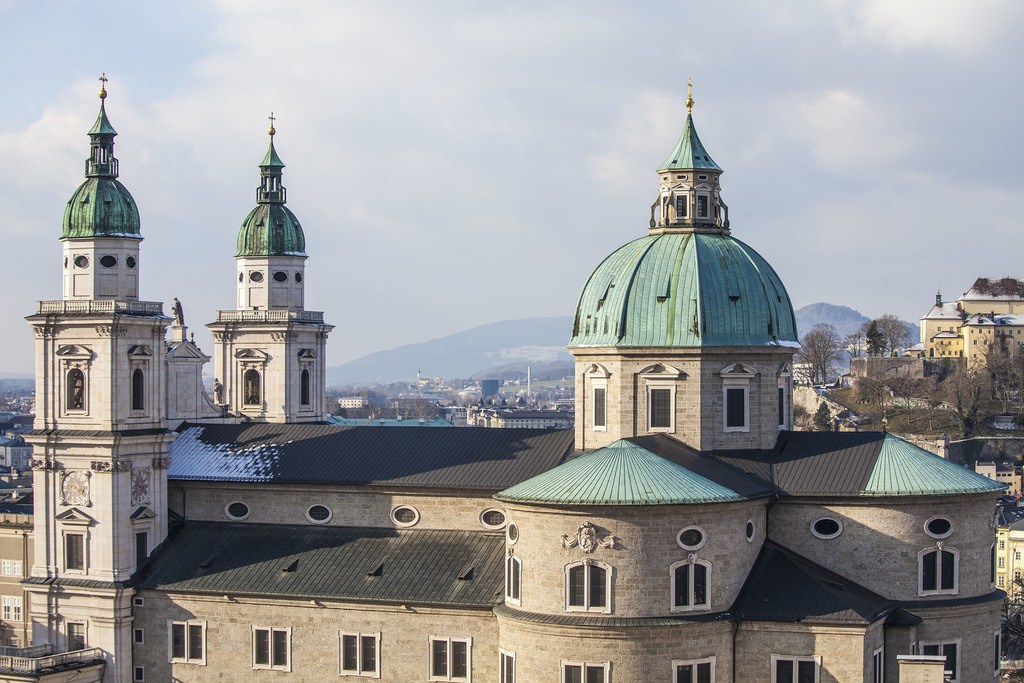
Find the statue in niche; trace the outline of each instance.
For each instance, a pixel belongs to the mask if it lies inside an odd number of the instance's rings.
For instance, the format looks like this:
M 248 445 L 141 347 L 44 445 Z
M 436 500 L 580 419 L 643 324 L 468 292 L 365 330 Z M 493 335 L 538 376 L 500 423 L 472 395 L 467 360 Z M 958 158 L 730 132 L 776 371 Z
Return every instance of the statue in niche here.
M 185 323 L 182 305 L 177 297 L 174 297 L 171 309 L 172 314 L 174 318 L 174 325 L 180 327 L 184 327 Z
M 244 373 L 244 403 L 247 405 L 260 405 L 260 377 L 259 372 L 254 369 L 250 369 Z
M 70 377 L 70 383 L 68 399 L 68 408 L 80 410 L 84 408 L 84 375 L 81 370 L 71 370 Z
M 214 402 L 219 405 L 223 403 L 222 395 L 223 393 L 223 386 L 220 382 L 218 378 L 214 378 L 213 385 L 213 390 Z

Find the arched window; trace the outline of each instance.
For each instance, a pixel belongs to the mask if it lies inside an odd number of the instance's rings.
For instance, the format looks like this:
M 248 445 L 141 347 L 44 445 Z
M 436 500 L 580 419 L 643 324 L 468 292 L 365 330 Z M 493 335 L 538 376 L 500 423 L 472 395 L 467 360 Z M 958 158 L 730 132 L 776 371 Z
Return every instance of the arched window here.
M 243 376 L 243 396 L 245 405 L 260 405 L 261 401 L 261 380 L 260 373 L 255 369 L 248 369 Z
M 510 554 L 507 558 L 506 565 L 506 601 L 518 605 L 520 604 L 521 579 L 521 560 L 514 555 Z
M 84 373 L 78 369 L 72 369 L 67 373 L 66 406 L 68 410 L 84 410 L 85 406 L 85 380 Z
M 710 601 L 710 580 L 711 564 L 702 560 L 684 560 L 674 564 L 670 567 L 672 600 L 671 611 L 680 611 L 708 609 Z
M 132 372 L 131 391 L 131 398 L 132 410 L 140 411 L 144 409 L 144 375 L 143 370 L 137 368 Z
M 919 556 L 919 595 L 952 594 L 958 593 L 958 573 L 959 553 L 956 549 L 941 547 L 936 547 L 920 551 Z
M 303 369 L 301 374 L 300 391 L 300 403 L 303 405 L 310 405 L 310 374 L 308 369 Z
M 605 613 L 611 613 L 611 566 L 591 560 L 585 560 L 565 566 L 565 578 L 566 611 L 589 611 Z

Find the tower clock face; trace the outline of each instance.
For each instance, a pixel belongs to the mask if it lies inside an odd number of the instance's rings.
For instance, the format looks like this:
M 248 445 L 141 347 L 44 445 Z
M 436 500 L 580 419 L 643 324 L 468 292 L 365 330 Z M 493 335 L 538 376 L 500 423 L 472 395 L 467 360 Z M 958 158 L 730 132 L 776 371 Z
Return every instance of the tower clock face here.
M 83 505 L 88 503 L 89 499 L 89 480 L 85 473 L 77 471 L 71 471 L 64 478 L 61 487 L 61 491 L 65 504 L 72 505 Z

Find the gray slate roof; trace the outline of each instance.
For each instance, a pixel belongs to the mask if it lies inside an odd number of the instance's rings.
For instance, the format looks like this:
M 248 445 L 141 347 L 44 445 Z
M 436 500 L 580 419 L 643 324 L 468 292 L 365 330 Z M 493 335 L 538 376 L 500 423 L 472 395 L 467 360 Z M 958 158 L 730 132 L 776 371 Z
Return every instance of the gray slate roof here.
M 464 428 L 442 429 L 419 427 L 392 429 L 373 427 L 344 427 L 322 424 L 279 424 L 253 423 L 233 425 L 183 425 L 178 439 L 171 445 L 169 479 L 190 480 L 322 484 L 384 485 L 493 491 L 501 490 L 557 466 L 572 452 L 573 430 Z
M 310 599 L 317 598 L 376 603 L 492 607 L 502 599 L 504 538 L 502 534 L 441 530 L 400 530 L 369 528 L 194 522 L 186 522 L 169 543 L 154 556 L 137 581 L 142 588 L 171 592 L 228 595 L 268 596 Z

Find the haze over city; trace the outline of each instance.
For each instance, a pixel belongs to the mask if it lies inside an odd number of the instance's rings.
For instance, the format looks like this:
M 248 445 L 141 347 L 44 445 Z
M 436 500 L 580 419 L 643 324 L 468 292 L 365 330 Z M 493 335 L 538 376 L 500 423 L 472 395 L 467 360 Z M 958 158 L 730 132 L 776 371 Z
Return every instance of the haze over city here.
M 695 119 L 705 142 L 725 171 L 722 183 L 735 237 L 755 247 L 780 272 L 796 306 L 822 300 L 914 320 L 926 311 L 938 286 L 952 299 L 980 276 L 1021 275 L 1019 217 L 1024 211 L 1017 116 L 1022 107 L 1021 3 L 1008 1 L 948 2 L 630 3 L 346 3 L 324 2 L 35 3 L 0 1 L 7 98 L 0 115 L 0 200 L 7 211 L 0 229 L 7 257 L 0 313 L 8 322 L 0 339 L 0 372 L 32 372 L 32 334 L 20 318 L 33 312 L 33 300 L 59 297 L 60 222 L 63 208 L 82 176 L 101 72 L 109 76 L 107 110 L 116 130 L 122 180 L 140 205 L 143 232 L 141 298 L 166 302 L 180 297 L 199 346 L 213 347 L 203 324 L 234 304 L 234 241 L 239 225 L 253 204 L 270 112 L 274 111 L 289 203 L 307 232 L 307 303 L 338 326 L 329 343 L 329 364 L 497 320 L 570 313 L 592 266 L 615 247 L 644 233 L 657 185 L 655 170 L 681 129 L 687 77 L 694 77 Z

